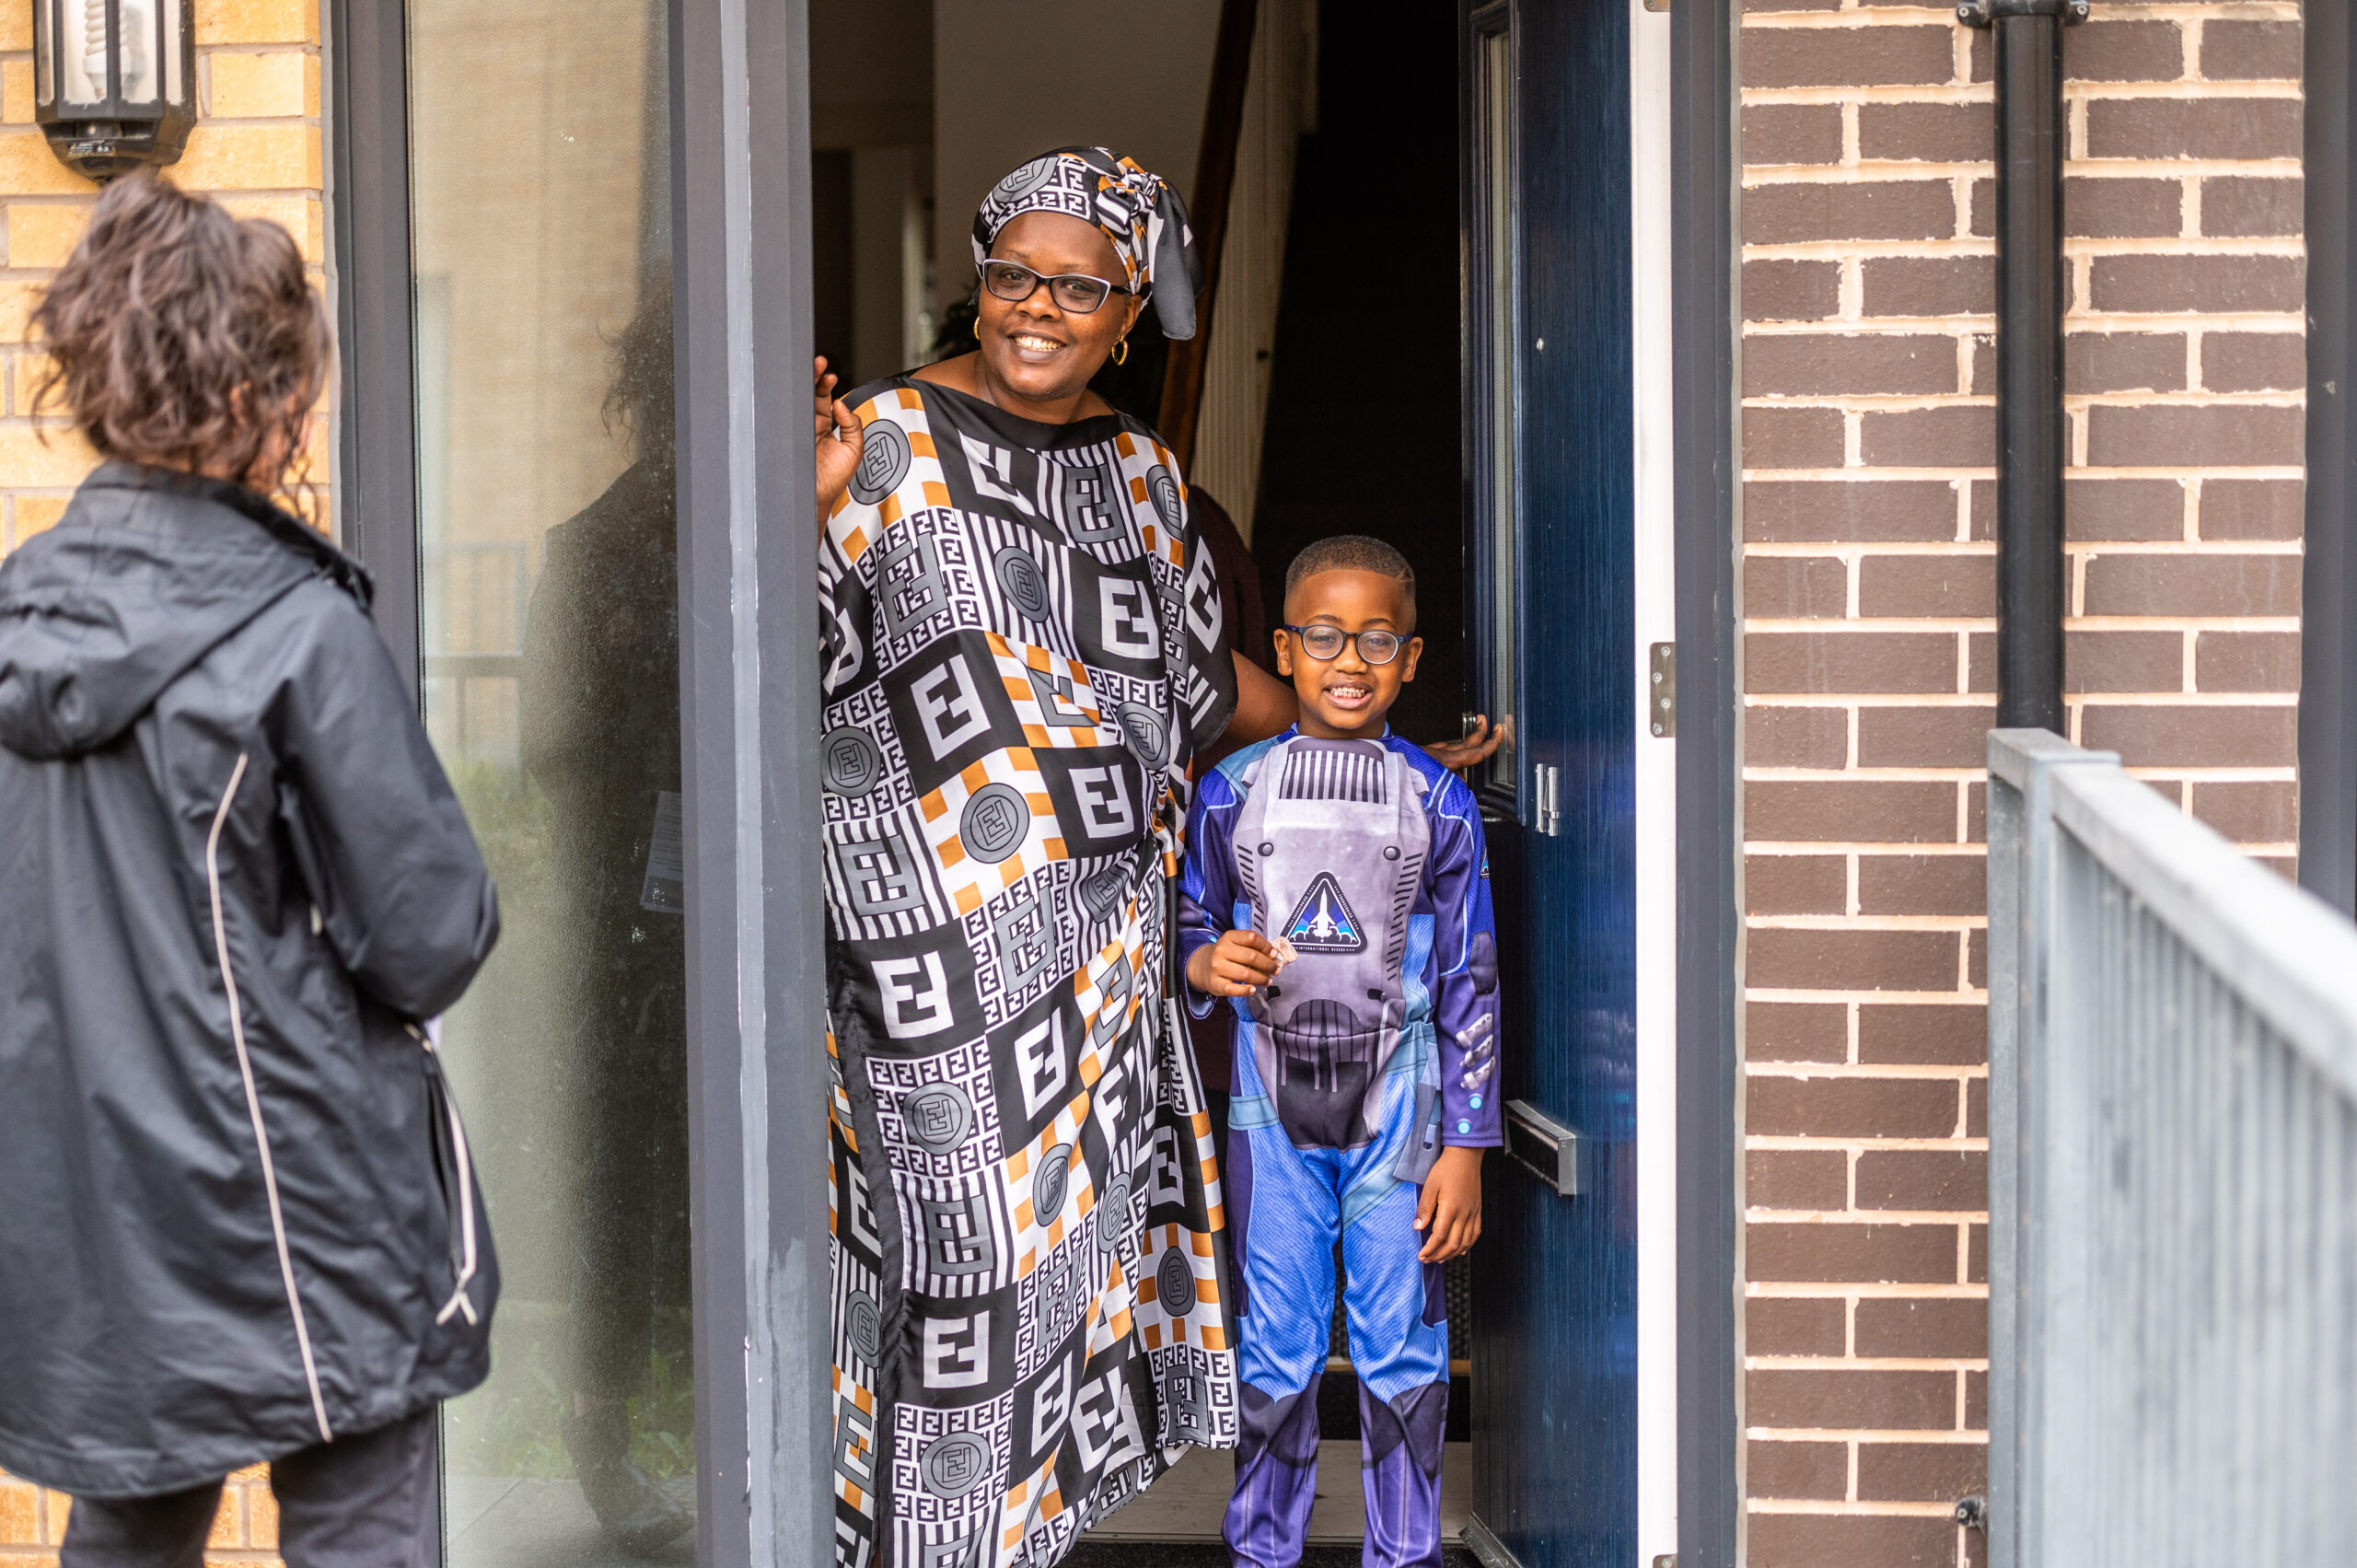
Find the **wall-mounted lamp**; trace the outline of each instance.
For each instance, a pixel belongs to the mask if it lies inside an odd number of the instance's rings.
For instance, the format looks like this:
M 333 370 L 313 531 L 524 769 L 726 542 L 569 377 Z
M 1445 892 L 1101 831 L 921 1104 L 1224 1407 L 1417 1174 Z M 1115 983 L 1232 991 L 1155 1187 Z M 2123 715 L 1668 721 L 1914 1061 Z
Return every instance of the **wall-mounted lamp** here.
M 192 0 L 33 0 L 36 118 L 59 159 L 92 180 L 104 180 L 147 164 L 164 165 L 178 161 L 196 117 Z

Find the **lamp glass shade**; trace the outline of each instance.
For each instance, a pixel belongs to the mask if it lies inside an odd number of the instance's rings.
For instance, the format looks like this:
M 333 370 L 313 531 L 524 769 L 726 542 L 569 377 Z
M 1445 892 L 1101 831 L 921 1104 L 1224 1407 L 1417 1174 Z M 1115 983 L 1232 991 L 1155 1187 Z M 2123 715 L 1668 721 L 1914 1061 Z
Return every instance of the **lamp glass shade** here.
M 95 109 L 108 100 L 107 40 L 109 6 L 106 0 L 63 0 L 59 6 L 60 35 L 58 50 L 62 99 L 67 106 L 81 105 Z
M 188 89 L 182 69 L 182 52 L 180 42 L 182 27 L 182 6 L 186 0 L 162 0 L 162 25 L 159 30 L 164 68 L 164 89 L 167 101 L 175 106 L 184 105 L 188 100 Z
M 54 102 L 55 95 L 54 43 L 52 34 L 52 10 L 55 0 L 34 0 L 33 9 L 36 82 L 36 102 L 44 108 Z
M 145 165 L 169 165 L 180 157 L 198 115 L 192 0 L 33 0 L 33 118 L 55 156 L 77 173 L 102 182 Z
M 120 55 L 120 99 L 126 105 L 154 104 L 159 99 L 160 79 L 157 29 L 156 0 L 117 0 L 121 43 Z

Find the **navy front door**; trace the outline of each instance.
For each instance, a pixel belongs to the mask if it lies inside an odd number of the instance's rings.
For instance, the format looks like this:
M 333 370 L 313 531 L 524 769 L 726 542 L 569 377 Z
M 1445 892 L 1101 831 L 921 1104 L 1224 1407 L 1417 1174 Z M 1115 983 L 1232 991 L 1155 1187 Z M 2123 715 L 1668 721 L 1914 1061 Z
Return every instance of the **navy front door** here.
M 1485 791 L 1504 980 L 1502 1057 L 1511 1152 L 1488 1168 L 1485 1234 L 1477 1255 L 1472 1376 L 1475 1541 L 1532 1568 L 1631 1563 L 1638 1551 L 1637 1202 L 1635 1183 L 1637 958 L 1635 506 L 1631 187 L 1631 14 L 1625 0 L 1502 0 L 1465 10 L 1461 49 L 1466 246 L 1469 569 L 1477 691 L 1485 708 L 1514 715 L 1514 744 Z M 1577 1157 L 1551 1166 L 1553 1129 L 1578 1134 Z

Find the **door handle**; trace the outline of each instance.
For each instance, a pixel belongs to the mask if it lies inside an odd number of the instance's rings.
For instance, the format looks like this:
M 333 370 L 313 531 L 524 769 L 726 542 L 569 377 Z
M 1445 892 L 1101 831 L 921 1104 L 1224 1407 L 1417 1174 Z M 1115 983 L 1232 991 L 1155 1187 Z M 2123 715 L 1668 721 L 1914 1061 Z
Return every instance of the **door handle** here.
M 1585 1161 L 1586 1144 L 1574 1130 L 1557 1121 L 1525 1100 L 1511 1100 L 1504 1105 L 1505 1153 L 1562 1197 L 1578 1197 L 1586 1190 Z

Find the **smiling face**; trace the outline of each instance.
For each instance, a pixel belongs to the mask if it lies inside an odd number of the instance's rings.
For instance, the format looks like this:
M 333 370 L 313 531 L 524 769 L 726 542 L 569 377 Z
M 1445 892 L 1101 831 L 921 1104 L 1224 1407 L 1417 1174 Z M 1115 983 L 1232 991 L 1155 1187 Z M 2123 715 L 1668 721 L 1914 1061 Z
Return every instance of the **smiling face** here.
M 1142 297 L 1123 292 L 1125 273 L 1109 238 L 1093 225 L 1063 214 L 1033 212 L 1016 217 L 1001 230 L 991 250 L 992 259 L 1016 261 L 1046 277 L 1076 273 L 1110 282 L 1117 291 L 1093 312 L 1079 315 L 1060 308 L 1045 283 L 1023 301 L 1010 303 L 983 289 L 977 299 L 983 379 L 1003 404 L 1051 403 L 1078 397 L 1136 319 Z
M 1378 738 L 1403 684 L 1414 678 L 1422 640 L 1411 635 L 1389 663 L 1376 665 L 1363 657 L 1356 639 L 1348 640 L 1332 659 L 1311 658 L 1295 634 L 1281 629 L 1274 633 L 1280 673 L 1291 679 L 1300 703 L 1299 728 L 1304 735 L 1318 738 Z M 1379 629 L 1405 635 L 1413 631 L 1414 609 L 1403 581 L 1380 572 L 1337 568 L 1305 576 L 1285 598 L 1284 621 L 1300 626 L 1329 624 L 1349 633 Z

